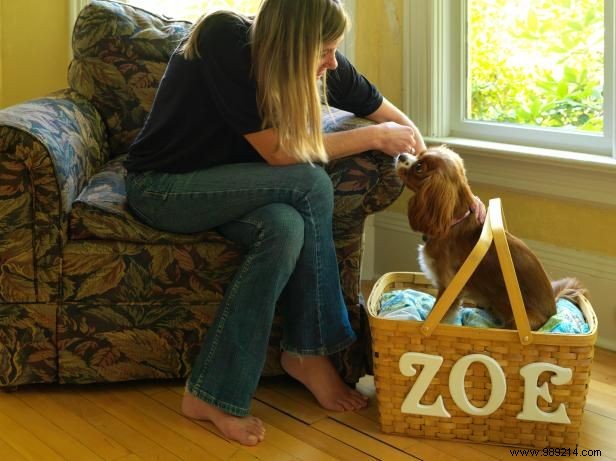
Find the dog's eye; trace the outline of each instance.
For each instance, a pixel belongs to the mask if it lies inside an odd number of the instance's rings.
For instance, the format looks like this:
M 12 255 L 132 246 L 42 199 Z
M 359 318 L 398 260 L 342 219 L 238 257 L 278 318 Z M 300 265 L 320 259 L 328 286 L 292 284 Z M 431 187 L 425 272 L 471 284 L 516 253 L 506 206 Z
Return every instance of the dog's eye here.
M 414 165 L 414 171 L 417 173 L 422 173 L 424 169 L 424 165 L 423 162 L 419 161 L 416 161 Z

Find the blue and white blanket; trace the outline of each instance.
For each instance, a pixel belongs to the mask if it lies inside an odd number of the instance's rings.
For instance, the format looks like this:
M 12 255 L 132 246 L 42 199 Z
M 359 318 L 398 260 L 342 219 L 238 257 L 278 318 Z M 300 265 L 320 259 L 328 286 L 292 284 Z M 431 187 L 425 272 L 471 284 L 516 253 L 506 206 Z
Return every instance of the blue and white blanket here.
M 435 296 L 411 289 L 405 289 L 384 293 L 381 298 L 381 304 L 378 317 L 391 319 L 424 321 L 431 311 L 435 302 Z M 590 329 L 580 309 L 568 299 L 560 298 L 556 302 L 557 312 L 537 331 L 547 333 L 584 334 L 589 333 Z M 502 326 L 489 312 L 480 308 L 470 307 L 461 307 L 452 325 L 459 325 L 486 328 L 498 328 Z

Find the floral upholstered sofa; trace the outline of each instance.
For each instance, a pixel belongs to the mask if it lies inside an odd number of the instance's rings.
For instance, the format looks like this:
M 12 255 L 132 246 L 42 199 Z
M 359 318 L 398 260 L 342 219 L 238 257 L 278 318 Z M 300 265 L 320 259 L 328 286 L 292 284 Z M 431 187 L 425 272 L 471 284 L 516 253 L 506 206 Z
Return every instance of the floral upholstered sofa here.
M 73 37 L 74 58 L 68 70 L 69 88 L 0 111 L 0 387 L 42 382 L 80 383 L 186 377 L 225 290 L 242 257 L 243 249 L 214 231 L 189 236 L 156 231 L 134 219 L 126 208 L 123 159 L 129 145 L 144 122 L 170 55 L 191 23 L 169 20 L 119 2 L 93 0 L 78 16 Z M 363 226 L 366 216 L 386 207 L 400 195 L 402 187 L 387 156 L 375 151 L 332 162 L 327 167 L 336 190 L 334 229 L 341 280 L 352 324 L 360 340 L 334 359 L 347 382 L 354 382 L 370 368 L 370 339 L 359 286 Z M 324 111 L 324 130 L 342 130 L 369 122 L 334 109 L 331 115 Z M 280 325 L 275 319 L 264 375 L 282 374 L 279 362 Z

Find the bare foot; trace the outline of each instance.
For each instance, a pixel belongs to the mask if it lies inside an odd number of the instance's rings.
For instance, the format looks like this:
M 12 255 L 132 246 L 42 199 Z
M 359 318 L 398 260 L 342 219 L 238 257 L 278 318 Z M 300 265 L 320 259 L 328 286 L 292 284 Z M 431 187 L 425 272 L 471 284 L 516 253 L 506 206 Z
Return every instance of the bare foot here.
M 338 374 L 330 360 L 324 356 L 296 356 L 283 351 L 281 358 L 282 368 L 291 376 L 305 385 L 316 398 L 321 406 L 327 410 L 342 411 L 356 410 L 366 407 L 368 398 L 355 390 L 348 387 Z
M 242 444 L 251 446 L 255 445 L 264 439 L 265 433 L 265 429 L 261 420 L 255 417 L 250 416 L 244 417 L 239 417 L 228 414 L 217 408 L 199 399 L 185 391 L 181 406 L 182 413 L 186 416 L 192 419 L 211 421 L 222 433 L 226 437 Z

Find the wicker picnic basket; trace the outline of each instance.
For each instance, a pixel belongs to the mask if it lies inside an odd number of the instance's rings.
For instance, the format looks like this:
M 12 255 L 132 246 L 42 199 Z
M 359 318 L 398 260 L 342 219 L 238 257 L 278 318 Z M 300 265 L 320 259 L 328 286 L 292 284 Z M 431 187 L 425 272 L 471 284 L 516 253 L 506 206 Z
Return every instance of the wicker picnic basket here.
M 489 204 L 488 213 L 480 240 L 436 304 L 425 322 L 377 318 L 382 294 L 394 290 L 410 288 L 434 294 L 432 286 L 422 273 L 386 273 L 376 283 L 367 302 L 374 358 L 374 375 L 381 428 L 385 432 L 420 437 L 495 444 L 536 447 L 572 447 L 578 444 L 597 331 L 597 321 L 592 305 L 582 296 L 578 303 L 590 328 L 589 334 L 551 334 L 531 331 L 506 240 L 500 199 L 492 199 Z M 494 241 L 514 313 L 517 330 L 456 326 L 439 323 L 491 245 Z

